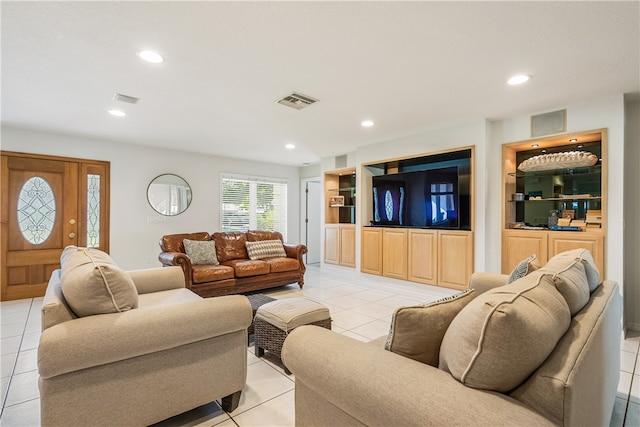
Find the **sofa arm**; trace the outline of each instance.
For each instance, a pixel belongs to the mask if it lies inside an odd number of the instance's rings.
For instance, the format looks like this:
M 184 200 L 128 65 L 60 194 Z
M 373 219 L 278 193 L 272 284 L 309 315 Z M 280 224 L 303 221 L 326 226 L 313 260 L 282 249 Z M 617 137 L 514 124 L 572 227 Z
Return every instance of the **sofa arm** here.
M 473 288 L 480 294 L 481 294 L 491 289 L 502 286 L 506 284 L 509 276 L 508 275 L 491 273 L 481 272 L 476 272 L 471 275 L 469 282 L 469 289 Z
M 158 256 L 159 261 L 161 262 L 163 266 L 178 266 L 182 268 L 184 274 L 185 284 L 185 288 L 191 289 L 192 283 L 192 264 L 190 259 L 185 253 L 177 252 L 161 252 Z
M 306 246 L 302 244 L 296 245 L 283 245 L 288 258 L 293 258 L 298 260 L 300 264 L 300 268 L 303 273 L 306 271 L 306 267 L 304 264 L 304 260 L 303 255 L 307 253 L 308 251 Z
M 173 289 L 185 288 L 185 280 L 183 270 L 177 266 L 164 268 L 154 268 L 138 270 L 133 270 L 127 272 L 133 281 L 139 294 L 143 294 L 163 291 Z
M 232 295 L 177 304 L 130 310 L 125 312 L 105 314 L 84 317 L 61 323 L 46 329 L 41 336 L 38 352 L 38 366 L 40 374 L 44 379 L 75 371 L 140 356 L 247 329 L 252 321 L 252 310 L 248 299 L 241 295 Z
M 553 425 L 550 421 L 509 396 L 500 393 L 469 388 L 457 381 L 447 372 L 319 327 L 311 326 L 301 326 L 292 331 L 285 341 L 282 354 L 282 361 L 296 376 L 296 425 L 333 425 L 339 420 L 345 421 L 345 414 L 363 425 L 371 426 L 480 425 Z M 312 402 L 305 396 L 312 396 Z

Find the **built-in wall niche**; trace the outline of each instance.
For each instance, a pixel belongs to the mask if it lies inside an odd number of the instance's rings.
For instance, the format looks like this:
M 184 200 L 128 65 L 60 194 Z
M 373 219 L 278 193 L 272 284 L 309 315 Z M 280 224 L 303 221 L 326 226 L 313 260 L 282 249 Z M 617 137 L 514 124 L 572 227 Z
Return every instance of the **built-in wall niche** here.
M 371 177 L 371 215 L 368 219 L 370 226 L 391 226 L 409 228 L 425 228 L 471 230 L 471 190 L 472 148 L 459 149 L 461 150 L 438 153 L 410 158 L 390 160 L 363 166 Z

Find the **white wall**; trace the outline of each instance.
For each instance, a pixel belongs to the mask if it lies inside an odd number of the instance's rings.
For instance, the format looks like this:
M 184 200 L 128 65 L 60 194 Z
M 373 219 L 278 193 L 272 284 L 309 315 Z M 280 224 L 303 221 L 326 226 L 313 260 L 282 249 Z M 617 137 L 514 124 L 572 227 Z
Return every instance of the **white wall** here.
M 488 168 L 501 171 L 501 144 L 531 139 L 530 115 L 567 108 L 567 133 L 607 128 L 608 132 L 608 147 L 607 151 L 608 167 L 608 175 L 607 192 L 608 196 L 607 217 L 606 260 L 606 276 L 622 285 L 623 281 L 623 221 L 624 143 L 624 109 L 623 96 L 619 95 L 570 106 L 558 106 L 546 111 L 535 112 L 491 123 L 493 140 L 489 142 L 490 150 Z M 489 208 L 490 230 L 500 229 L 500 203 L 493 203 Z M 492 173 L 489 185 L 489 197 L 500 197 L 501 176 Z M 499 271 L 499 263 L 488 266 L 493 271 Z M 495 234 L 493 239 L 500 241 L 499 234 Z
M 486 123 L 483 119 L 434 129 L 424 133 L 360 147 L 356 152 L 356 164 L 359 165 L 397 158 L 414 157 L 434 152 L 454 149 L 467 146 L 475 146 L 475 218 L 475 271 L 485 271 L 487 252 L 483 250 L 484 246 L 486 228 L 482 225 L 486 222 L 485 215 L 487 200 L 484 194 L 487 194 L 486 140 Z M 356 192 L 360 195 L 357 200 L 360 221 L 358 225 L 368 224 L 371 219 L 366 217 L 367 207 L 372 203 L 370 195 L 367 191 L 361 190 L 362 183 L 359 178 Z M 360 227 L 357 227 L 356 238 L 356 247 L 359 254 L 360 243 Z M 359 256 L 355 257 L 358 261 L 357 269 L 359 269 Z
M 288 180 L 288 208 L 287 241 L 296 243 L 299 239 L 300 180 L 298 168 L 286 166 L 170 150 L 73 136 L 31 131 L 2 126 L 2 150 L 111 161 L 111 196 L 110 251 L 119 266 L 125 269 L 137 269 L 161 266 L 157 258 L 159 251 L 158 241 L 162 235 L 171 233 L 205 231 L 210 232 L 220 231 L 220 172 L 229 172 L 251 175 L 284 178 Z M 172 173 L 183 177 L 192 187 L 193 198 L 191 206 L 182 214 L 172 217 L 161 216 L 150 207 L 146 198 L 147 186 L 154 177 L 166 173 Z
M 625 239 L 624 244 L 624 291 L 625 313 L 628 328 L 640 331 L 640 205 L 640 192 L 637 187 L 640 182 L 640 126 L 640 99 L 633 100 L 625 99 L 625 141 L 624 158 L 625 164 L 624 177 L 625 181 L 624 190 L 625 197 L 624 204 Z

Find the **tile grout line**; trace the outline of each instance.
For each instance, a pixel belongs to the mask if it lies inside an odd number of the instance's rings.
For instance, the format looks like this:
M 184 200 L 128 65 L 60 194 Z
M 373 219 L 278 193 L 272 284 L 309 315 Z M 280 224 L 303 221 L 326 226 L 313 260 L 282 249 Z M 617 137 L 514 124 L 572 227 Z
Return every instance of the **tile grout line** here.
M 15 374 L 15 371 L 20 354 L 20 350 L 22 346 L 24 339 L 25 332 L 27 328 L 28 321 L 30 316 L 34 298 L 31 298 L 25 322 L 24 327 L 20 336 L 20 341 L 18 345 L 18 350 L 16 353 L 16 358 L 11 369 L 11 372 L 9 376 L 9 380 L 7 384 L 6 392 L 2 400 L 2 407 L 0 410 L 0 420 L 1 420 L 6 406 L 6 402 L 8 397 L 10 388 Z M 30 399 L 26 401 L 34 400 L 35 399 Z M 19 403 L 24 403 L 23 401 Z M 14 406 L 13 404 L 9 406 Z

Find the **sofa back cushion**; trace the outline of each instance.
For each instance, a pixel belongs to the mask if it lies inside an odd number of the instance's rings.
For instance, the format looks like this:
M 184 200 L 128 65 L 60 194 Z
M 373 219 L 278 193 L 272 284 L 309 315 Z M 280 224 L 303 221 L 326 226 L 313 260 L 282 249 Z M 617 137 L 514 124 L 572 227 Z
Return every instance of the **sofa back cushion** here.
M 215 232 L 212 236 L 215 244 L 217 260 L 221 263 L 232 260 L 241 259 L 249 259 L 245 245 L 247 240 L 247 236 L 246 233 L 236 232 Z
M 61 256 L 61 270 L 60 282 L 63 295 L 67 303 L 76 315 L 80 317 L 98 314 L 121 312 L 136 308 L 138 304 L 138 293 L 131 277 L 117 266 L 108 254 L 96 249 L 67 246 Z
M 283 241 L 282 233 L 275 231 L 251 230 L 246 232 L 247 241 L 252 242 L 267 240 L 280 240 L 282 243 Z
M 572 250 L 560 253 L 552 257 L 543 268 L 548 271 L 557 272 L 576 262 L 582 264 L 586 275 L 589 291 L 593 292 L 601 282 L 601 278 L 600 273 L 591 254 L 587 249 L 580 248 L 578 249 Z
M 509 285 L 490 290 L 475 298 L 454 318 L 446 332 L 441 345 L 439 367 L 449 372 L 465 385 L 475 388 L 505 392 L 513 389 L 520 384 L 543 363 L 567 329 L 571 320 L 567 304 L 555 287 L 552 276 L 533 273 Z
M 199 241 L 206 241 L 211 240 L 211 235 L 207 232 L 197 232 L 195 233 L 187 233 L 166 235 L 162 236 L 159 243 L 160 247 L 163 252 L 173 252 L 186 253 L 185 248 L 183 242 L 185 239 Z

